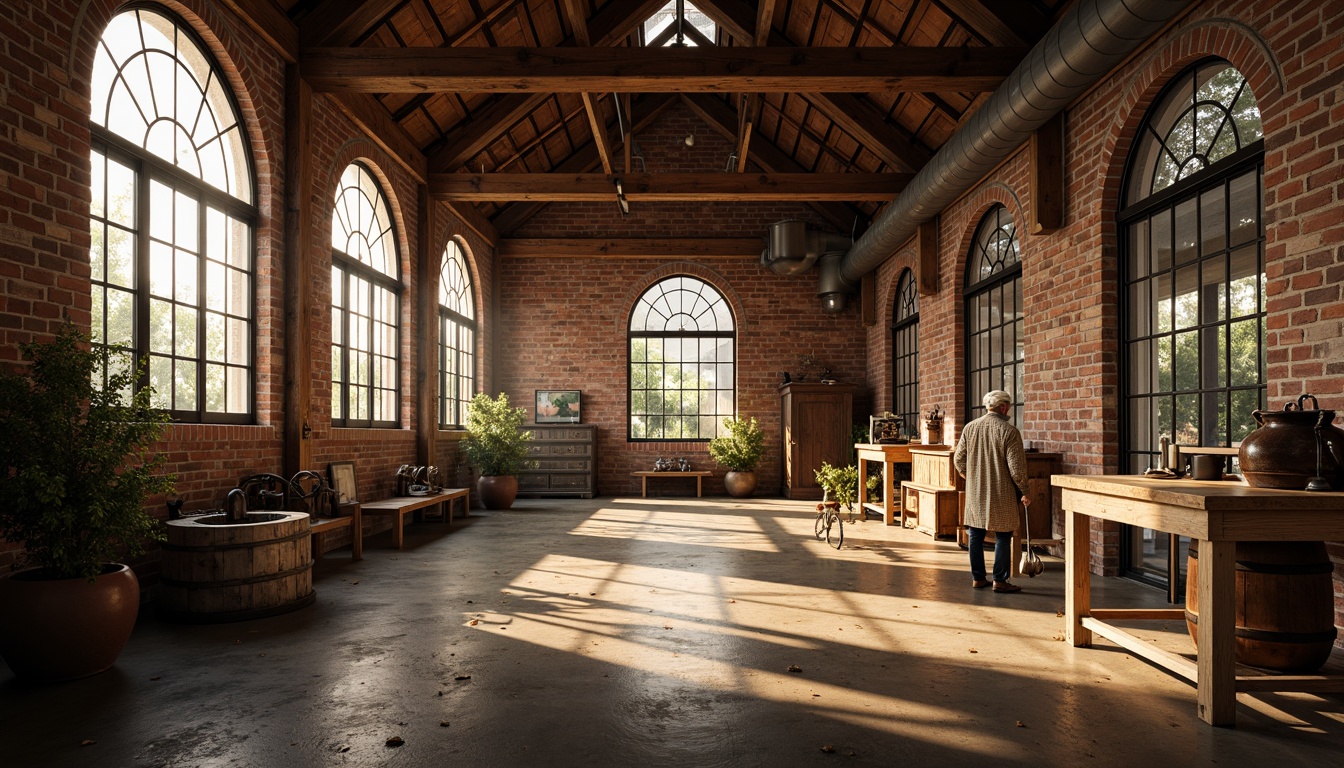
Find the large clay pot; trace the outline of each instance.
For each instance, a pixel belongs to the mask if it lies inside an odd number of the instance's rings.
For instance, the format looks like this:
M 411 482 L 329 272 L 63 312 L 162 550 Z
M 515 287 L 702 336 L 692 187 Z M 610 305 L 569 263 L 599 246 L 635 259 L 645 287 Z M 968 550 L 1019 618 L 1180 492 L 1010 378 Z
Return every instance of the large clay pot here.
M 0 654 L 18 678 L 47 682 L 77 679 L 102 672 L 113 665 L 131 635 L 138 613 L 140 592 L 136 575 L 124 564 L 109 564 L 92 583 L 83 578 L 65 579 L 43 579 L 41 569 L 22 570 L 0 580 Z
M 1296 403 L 1287 403 L 1282 411 L 1254 411 L 1252 415 L 1260 426 L 1242 441 L 1238 455 L 1240 468 L 1249 484 L 1256 487 L 1301 490 L 1317 472 L 1318 448 L 1318 426 L 1320 435 L 1320 472 L 1334 490 L 1344 490 L 1344 431 L 1333 425 L 1335 411 L 1319 410 L 1315 396 L 1307 394 L 1300 397 Z M 1313 409 L 1304 409 L 1305 400 L 1312 401 Z
M 518 487 L 518 481 L 516 476 L 506 475 L 482 475 L 478 480 L 478 496 L 482 504 L 486 509 L 495 510 L 509 509 L 516 499 Z
M 1337 632 L 1334 626 L 1333 567 L 1323 542 L 1240 542 L 1236 545 L 1235 600 L 1235 652 L 1237 661 L 1250 666 L 1286 672 L 1309 673 L 1319 668 L 1329 659 Z M 1198 585 L 1198 541 L 1192 541 L 1188 550 L 1186 604 L 1187 629 L 1197 643 L 1196 626 L 1199 620 Z
M 724 481 L 725 489 L 730 496 L 737 498 L 744 498 L 752 496 L 757 484 L 757 479 L 754 471 L 729 471 L 725 474 Z

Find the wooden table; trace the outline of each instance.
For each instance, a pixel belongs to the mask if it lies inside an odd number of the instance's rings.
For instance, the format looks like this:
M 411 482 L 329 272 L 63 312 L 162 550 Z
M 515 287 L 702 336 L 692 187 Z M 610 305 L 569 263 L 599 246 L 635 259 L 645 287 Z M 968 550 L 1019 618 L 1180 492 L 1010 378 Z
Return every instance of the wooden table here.
M 910 449 L 922 447 L 920 443 L 910 444 L 855 444 L 858 463 L 858 501 L 863 509 L 873 511 L 881 515 L 887 525 L 895 525 L 895 511 L 901 508 L 897 493 L 899 485 L 894 482 L 893 465 L 899 463 L 909 464 L 911 460 Z M 867 502 L 867 466 L 870 461 L 882 462 L 883 471 L 883 496 L 881 504 Z
M 441 511 L 442 520 L 446 524 L 451 523 L 453 502 L 460 498 L 463 503 L 463 517 L 469 512 L 469 490 L 465 488 L 459 489 L 444 489 L 439 493 L 422 496 L 395 497 L 373 502 L 362 502 L 361 507 L 364 515 L 385 515 L 393 517 L 393 538 L 396 548 L 402 549 L 404 545 L 404 526 L 407 515 L 426 508 L 442 504 Z
M 673 471 L 631 471 L 631 477 L 638 477 L 642 479 L 641 497 L 647 497 L 647 482 L 650 477 L 662 478 L 667 477 L 673 478 L 677 477 L 696 478 L 696 497 L 702 497 L 702 478 L 711 476 L 712 472 L 705 470 Z
M 1094 633 L 1196 684 L 1198 716 L 1211 725 L 1234 726 L 1237 691 L 1344 691 L 1344 677 L 1317 675 L 1237 676 L 1235 657 L 1235 548 L 1238 541 L 1344 540 L 1344 494 L 1263 489 L 1232 481 L 1165 480 L 1138 476 L 1054 475 L 1051 484 L 1061 489 L 1061 504 L 1066 516 L 1066 610 L 1068 639 L 1074 647 L 1090 647 Z M 1184 609 L 1101 609 L 1090 606 L 1090 517 L 1187 536 L 1198 541 L 1198 648 L 1195 662 L 1161 649 L 1108 622 L 1118 620 L 1184 620 Z

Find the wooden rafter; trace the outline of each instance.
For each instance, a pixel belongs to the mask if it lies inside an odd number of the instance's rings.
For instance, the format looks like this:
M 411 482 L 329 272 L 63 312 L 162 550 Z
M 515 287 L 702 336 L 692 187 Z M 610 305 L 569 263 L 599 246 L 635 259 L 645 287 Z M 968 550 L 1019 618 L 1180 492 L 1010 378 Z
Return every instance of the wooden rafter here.
M 590 92 L 584 92 L 580 94 L 587 116 L 590 128 L 604 171 L 609 174 L 614 170 L 606 129 L 606 121 L 601 109 L 600 101 Z M 577 46 L 586 47 L 591 46 L 586 19 L 580 0 L 561 0 L 560 4 L 573 32 L 573 38 Z
M 985 40 L 987 44 L 1018 47 L 1034 45 L 1049 29 L 1050 21 L 1042 16 L 1033 4 L 1024 0 L 936 0 L 951 16 L 977 36 Z
M 506 238 L 499 241 L 497 254 L 502 258 L 692 258 L 759 258 L 764 244 L 761 238 L 636 238 L 614 239 L 592 238 Z
M 917 171 L 932 158 L 932 153 L 904 135 L 887 122 L 880 111 L 853 94 L 829 93 L 810 93 L 801 95 L 830 120 L 851 135 L 861 144 L 889 165 L 905 171 Z
M 1022 49 L 914 47 L 890 48 L 529 48 L 310 48 L 300 54 L 304 70 L 315 91 L 385 93 L 442 91 L 453 92 L 758 92 L 986 91 L 995 89 L 1027 53 Z
M 399 6 L 403 4 L 403 0 L 326 0 L 305 16 L 299 26 L 301 39 L 304 46 L 349 46 L 373 28 Z
M 290 63 L 297 63 L 300 44 L 299 30 L 289 19 L 283 10 L 272 0 L 223 0 L 224 5 L 239 14 L 247 24 Z
M 887 201 L 895 199 L 911 179 L 911 174 L 817 173 L 771 173 L 749 174 L 699 173 L 623 174 L 496 173 L 492 174 L 433 174 L 429 182 L 430 195 L 436 198 L 476 202 L 529 200 L 536 201 L 603 201 L 616 199 L 615 183 L 620 180 L 625 197 L 632 201 Z
M 680 98 L 694 112 L 712 128 L 729 141 L 735 137 L 736 117 L 733 109 L 716 97 L 705 94 L 683 94 Z M 774 173 L 805 173 L 807 169 L 798 164 L 791 156 L 770 142 L 758 141 L 752 143 L 750 150 L 751 160 L 766 171 Z M 845 203 L 812 201 L 810 205 L 840 231 L 848 231 L 853 227 L 856 218 L 867 218 Z
M 532 93 L 506 96 L 478 115 L 469 123 L 448 136 L 443 146 L 429 155 L 428 164 L 432 172 L 443 172 L 455 169 L 487 148 L 512 126 L 530 114 L 552 96 L 547 93 Z

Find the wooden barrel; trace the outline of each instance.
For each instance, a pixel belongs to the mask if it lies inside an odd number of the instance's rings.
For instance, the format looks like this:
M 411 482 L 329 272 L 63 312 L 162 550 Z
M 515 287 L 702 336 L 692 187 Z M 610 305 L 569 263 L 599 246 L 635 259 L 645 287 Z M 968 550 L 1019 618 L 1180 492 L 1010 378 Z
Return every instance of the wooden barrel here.
M 193 623 L 217 623 L 259 618 L 298 609 L 314 602 L 309 514 L 298 512 L 252 512 L 245 523 L 221 524 L 224 515 L 169 520 L 163 552 L 159 590 L 159 610 L 169 619 Z
M 1329 658 L 1337 632 L 1334 626 L 1333 569 L 1323 542 L 1240 542 L 1236 548 L 1235 606 L 1236 660 L 1245 665 L 1286 672 L 1309 672 L 1318 669 Z M 1198 541 L 1191 541 L 1187 563 L 1186 615 L 1188 631 L 1197 643 L 1198 603 Z

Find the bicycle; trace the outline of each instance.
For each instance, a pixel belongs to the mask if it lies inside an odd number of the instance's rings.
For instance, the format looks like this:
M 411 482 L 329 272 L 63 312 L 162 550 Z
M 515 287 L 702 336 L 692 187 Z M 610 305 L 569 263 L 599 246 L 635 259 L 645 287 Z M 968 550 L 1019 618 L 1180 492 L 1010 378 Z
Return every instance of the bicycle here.
M 825 500 L 817 504 L 817 513 L 814 525 L 814 535 L 819 540 L 824 540 L 830 545 L 837 549 L 841 549 L 844 533 L 844 524 L 839 512 L 840 506 L 838 502 Z

